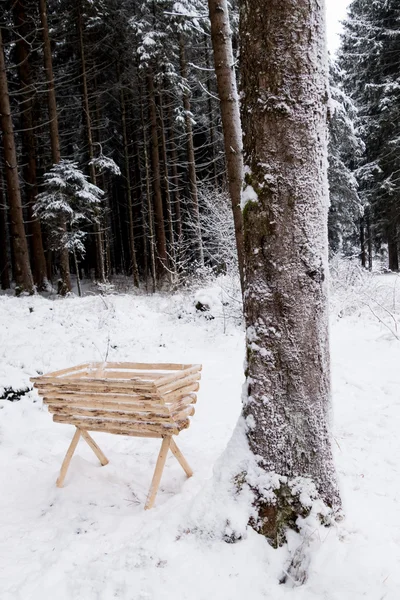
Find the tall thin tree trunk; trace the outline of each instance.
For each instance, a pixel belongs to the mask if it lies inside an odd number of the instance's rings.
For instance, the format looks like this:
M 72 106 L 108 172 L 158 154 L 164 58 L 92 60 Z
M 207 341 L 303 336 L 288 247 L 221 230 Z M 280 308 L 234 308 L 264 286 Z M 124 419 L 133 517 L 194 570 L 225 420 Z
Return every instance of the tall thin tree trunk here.
M 242 111 L 245 171 L 244 210 L 245 286 L 244 301 L 247 338 L 247 379 L 243 410 L 247 439 L 255 460 L 263 471 L 262 485 L 272 488 L 264 495 L 260 487 L 255 493 L 255 506 L 258 516 L 250 523 L 276 545 L 283 542 L 286 527 L 296 527 L 297 516 L 309 514 L 310 507 L 303 503 L 299 489 L 312 483 L 319 498 L 335 511 L 341 507 L 333 463 L 329 428 L 330 398 L 330 372 L 328 334 L 328 247 L 327 224 L 328 200 L 327 165 L 327 60 L 325 42 L 324 3 L 317 0 L 269 0 L 267 19 L 264 0 L 247 0 L 242 5 L 240 22 Z
M 365 236 L 365 224 L 364 217 L 361 217 L 359 226 L 360 228 L 360 248 L 361 252 L 360 253 L 361 265 L 364 269 L 366 266 L 366 257 Z
M 32 34 L 25 10 L 24 2 L 17 0 L 13 6 L 13 16 L 15 28 L 17 33 L 16 54 L 20 86 L 19 101 L 22 129 L 22 144 L 25 157 L 24 175 L 26 195 L 29 219 L 29 229 L 31 234 L 32 246 L 33 280 L 38 290 L 47 289 L 47 271 L 42 239 L 42 234 L 39 220 L 33 214 L 33 207 L 38 192 L 37 185 L 36 162 L 36 146 L 34 130 L 33 101 L 34 90 L 32 83 L 30 60 L 30 46 L 28 41 Z
M 170 101 L 168 110 L 170 127 L 171 134 L 170 139 L 170 147 L 171 161 L 172 177 L 174 200 L 174 216 L 176 236 L 178 241 L 177 247 L 179 252 L 182 241 L 182 229 L 181 206 L 181 200 L 179 184 L 178 165 L 178 156 L 176 148 L 176 138 L 174 128 L 174 124 L 172 106 L 172 101 Z
M 389 226 L 388 231 L 388 266 L 391 271 L 396 272 L 399 270 L 399 258 L 398 235 L 397 224 L 394 222 Z
M 370 211 L 368 207 L 366 210 L 365 216 L 366 224 L 367 243 L 368 257 L 368 267 L 369 271 L 372 271 L 373 266 L 372 245 L 372 237 L 371 222 Z
M 244 270 L 243 221 L 241 207 L 241 193 L 243 178 L 242 136 L 240 116 L 231 38 L 231 33 L 227 0 L 208 0 L 209 11 L 211 24 L 211 33 L 218 92 L 220 103 L 223 130 L 229 194 L 231 199 L 234 221 L 239 270 L 242 292 L 244 288 Z
M 146 195 L 148 219 L 149 238 L 150 260 L 150 265 L 152 281 L 152 290 L 154 294 L 156 290 L 156 247 L 153 209 L 151 200 L 150 185 L 150 168 L 149 168 L 147 132 L 146 127 L 143 110 L 143 104 L 141 100 L 140 104 L 141 112 L 141 120 L 143 136 L 143 150 L 145 166 Z
M 75 252 L 75 247 L 73 250 L 74 266 L 75 264 L 76 276 L 78 292 L 79 297 L 83 296 L 82 295 L 82 292 L 80 278 L 79 269 L 76 251 Z
M 47 16 L 46 0 L 39 0 L 39 7 L 42 30 L 44 63 L 47 86 L 47 94 L 50 134 L 51 152 L 53 164 L 58 164 L 61 158 L 57 109 L 52 59 L 51 48 Z M 64 248 L 60 250 L 60 273 L 61 285 L 59 285 L 59 292 L 62 296 L 71 291 L 71 286 L 68 250 Z M 65 222 L 61 222 L 61 227 L 66 228 Z
M 126 119 L 126 108 L 124 91 L 122 82 L 121 81 L 120 96 L 121 108 L 122 126 L 124 150 L 125 175 L 127 190 L 129 225 L 129 232 L 130 250 L 132 266 L 133 279 L 135 287 L 139 287 L 139 275 L 137 263 L 135 242 L 133 213 L 132 192 L 130 169 L 129 150 Z
M 152 172 L 154 196 L 154 206 L 155 226 L 157 249 L 157 271 L 161 277 L 165 275 L 167 271 L 167 254 L 163 207 L 161 188 L 160 175 L 159 142 L 157 120 L 157 115 L 153 77 L 153 73 L 149 71 L 147 78 L 149 97 L 149 105 L 151 129 L 151 140 Z
M 94 151 L 91 116 L 89 102 L 85 53 L 83 34 L 82 0 L 78 0 L 77 5 L 77 21 L 79 48 L 81 63 L 81 74 L 83 97 L 83 105 L 86 128 L 88 146 L 89 164 L 89 171 L 91 183 L 96 186 L 96 176 L 95 167 L 92 162 L 94 157 Z M 94 227 L 95 231 L 96 257 L 96 265 L 97 277 L 100 282 L 104 283 L 106 279 L 105 274 L 103 240 L 100 223 L 95 223 Z
M 10 220 L 15 272 L 13 273 L 16 284 L 17 293 L 33 291 L 33 280 L 29 262 L 29 256 L 23 218 L 23 214 L 19 181 L 17 160 L 13 125 L 10 107 L 7 78 L 1 31 L 0 27 L 0 119 L 3 142 L 5 174 L 6 178 Z
M 192 120 L 190 106 L 190 99 L 189 90 L 185 89 L 183 93 L 183 103 L 185 114 L 185 120 L 187 140 L 187 153 L 189 176 L 189 184 L 192 209 L 192 218 L 194 223 L 195 235 L 195 243 L 197 247 L 197 257 L 201 266 L 204 266 L 204 254 L 201 233 L 197 183 L 193 135 Z M 183 34 L 181 34 L 179 41 L 179 51 L 181 76 L 188 86 L 188 73 Z
M 213 101 L 211 89 L 211 80 L 210 76 L 207 76 L 207 87 L 208 95 L 207 99 L 208 113 L 208 124 L 210 141 L 211 151 L 212 167 L 212 171 L 214 182 L 214 186 L 217 186 L 218 176 L 217 168 L 216 151 L 215 145 L 216 137 L 214 125 L 214 120 Z M 207 36 L 204 36 L 205 52 L 205 63 L 207 70 L 211 69 L 210 65 L 209 54 L 209 49 L 208 40 Z
M 0 161 L 0 279 L 1 289 L 5 290 L 10 288 L 9 264 L 7 242 L 8 237 L 7 214 L 7 208 L 3 191 L 2 166 Z
M 159 94 L 159 106 L 160 112 L 159 116 L 161 140 L 161 147 L 163 168 L 165 196 L 167 212 L 167 220 L 169 239 L 169 250 L 171 266 L 171 271 L 175 279 L 176 277 L 176 258 L 175 247 L 174 232 L 171 199 L 170 188 L 169 183 L 168 162 L 166 144 L 166 138 L 164 120 L 163 99 L 161 91 Z

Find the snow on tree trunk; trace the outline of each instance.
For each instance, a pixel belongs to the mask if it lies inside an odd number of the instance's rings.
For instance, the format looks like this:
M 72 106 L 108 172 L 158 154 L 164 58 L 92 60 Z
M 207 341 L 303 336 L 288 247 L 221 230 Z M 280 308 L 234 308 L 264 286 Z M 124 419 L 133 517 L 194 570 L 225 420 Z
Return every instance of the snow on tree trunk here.
M 243 175 L 242 135 L 234 64 L 227 0 L 208 0 L 210 18 L 214 60 L 224 137 L 224 145 L 227 168 L 228 184 L 234 218 L 239 271 L 242 289 L 244 285 L 243 248 L 243 220 L 240 206 Z
M 327 171 L 327 67 L 325 42 L 324 3 L 317 0 L 270 0 L 267 8 L 263 0 L 243 0 L 240 29 L 241 53 L 242 122 L 244 133 L 245 180 L 243 198 L 245 261 L 245 289 L 244 300 L 247 335 L 247 363 L 243 415 L 246 421 L 249 446 L 264 470 L 281 483 L 273 485 L 273 497 L 260 495 L 256 501 L 257 515 L 252 524 L 276 544 L 280 543 L 285 527 L 295 526 L 295 518 L 302 513 L 301 498 L 297 493 L 299 504 L 294 499 L 299 481 L 314 484 L 318 496 L 331 508 L 339 509 L 340 501 L 332 458 L 329 428 L 330 396 L 330 378 L 328 332 L 328 309 L 327 222 L 328 200 Z

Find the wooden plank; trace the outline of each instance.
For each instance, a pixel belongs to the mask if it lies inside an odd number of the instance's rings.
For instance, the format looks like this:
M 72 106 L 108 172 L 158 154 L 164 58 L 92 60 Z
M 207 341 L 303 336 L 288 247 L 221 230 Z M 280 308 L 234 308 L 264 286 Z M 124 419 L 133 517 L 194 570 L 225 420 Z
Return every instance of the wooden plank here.
M 34 383 L 38 381 L 42 380 L 48 377 L 52 378 L 61 376 L 62 375 L 68 373 L 74 373 L 79 370 L 83 370 L 88 367 L 91 363 L 83 363 L 83 364 L 56 371 L 46 374 L 45 374 L 35 377 L 30 378 L 30 381 Z
M 162 373 L 151 371 L 147 372 L 141 371 L 134 371 L 122 370 L 118 371 L 105 369 L 102 373 L 102 379 L 119 379 L 125 381 L 130 382 L 131 380 L 144 382 L 151 381 L 151 382 L 156 381 L 161 378 L 165 375 Z M 93 374 L 89 372 L 87 376 L 93 378 Z
M 201 372 L 196 373 L 188 376 L 178 380 L 171 383 L 166 384 L 162 386 L 157 386 L 158 392 L 163 395 L 166 393 L 174 391 L 182 388 L 195 382 L 199 381 L 201 377 Z
M 195 365 L 191 364 L 184 364 L 162 363 L 142 363 L 120 362 L 106 362 L 106 368 L 122 368 L 142 370 L 166 370 L 164 371 L 173 370 L 181 370 Z
M 149 492 L 145 506 L 145 510 L 151 509 L 153 506 L 160 482 L 162 474 L 165 464 L 168 452 L 170 445 L 171 437 L 168 436 L 163 439 L 160 451 L 158 456 L 156 465 L 150 488 Z
M 161 397 L 153 396 L 146 396 L 142 394 L 131 393 L 127 394 L 109 393 L 83 392 L 71 390 L 64 390 L 60 391 L 55 388 L 52 388 L 43 392 L 45 404 L 49 398 L 49 400 L 53 399 L 58 399 L 66 401 L 88 402 L 92 400 L 100 403 L 105 402 L 111 402 L 133 404 L 144 407 L 147 406 L 152 407 L 156 405 L 163 407 L 164 403 Z
M 80 438 L 81 433 L 80 429 L 77 428 L 71 442 L 64 459 L 61 468 L 59 476 L 56 482 L 57 487 L 62 487 L 64 482 L 65 477 L 71 460 Z
M 202 364 L 197 364 L 180 371 L 165 376 L 161 379 L 158 379 L 155 383 L 157 388 L 164 385 L 178 380 L 186 377 L 191 374 L 202 371 Z
M 62 397 L 52 397 L 50 398 L 44 398 L 43 403 L 48 406 L 63 407 L 67 410 L 71 411 L 75 408 L 89 409 L 110 410 L 120 411 L 132 414 L 137 412 L 142 413 L 155 413 L 159 415 L 168 416 L 171 412 L 166 406 L 148 402 L 137 403 L 131 402 L 103 401 L 98 401 L 90 399 L 86 400 L 78 398 L 74 399 L 70 398 L 66 399 Z
M 163 415 L 155 413 L 134 411 L 130 412 L 126 411 L 107 410 L 92 408 L 84 408 L 80 407 L 74 408 L 70 405 L 66 406 L 59 406 L 49 405 L 48 409 L 50 413 L 73 417 L 77 417 L 81 416 L 104 419 L 112 419 L 123 420 L 129 423 L 139 421 L 139 422 L 154 423 L 169 423 L 174 424 L 174 421 L 169 413 Z
M 100 431 L 106 430 L 107 426 L 112 426 L 115 430 L 120 428 L 126 431 L 135 431 L 145 433 L 149 432 L 164 435 L 170 435 L 179 433 L 180 430 L 189 426 L 189 419 L 187 424 L 182 424 L 185 422 L 158 424 L 151 424 L 113 419 L 101 419 L 80 417 L 82 418 L 53 414 L 53 422 L 64 423 L 68 423 L 85 430 Z
M 71 383 L 74 386 L 85 387 L 85 389 L 95 389 L 99 387 L 105 386 L 117 389 L 124 388 L 128 390 L 142 390 L 153 393 L 157 393 L 154 381 L 146 381 L 134 378 L 126 379 L 119 378 L 107 380 L 107 378 L 103 377 L 85 376 L 87 375 L 77 378 L 71 377 L 55 378 L 51 379 L 47 378 L 44 382 L 39 382 L 39 385 L 53 385 L 65 388 Z
M 75 379 L 63 380 L 61 379 L 35 383 L 35 388 L 40 391 L 49 392 L 61 390 L 81 392 L 98 393 L 127 393 L 125 394 L 138 393 L 147 397 L 160 396 L 157 391 L 153 382 L 144 383 L 140 383 L 117 380 L 111 380 Z
M 181 465 L 187 476 L 190 477 L 193 475 L 193 472 L 183 455 L 177 446 L 174 440 L 171 437 L 170 449 Z
M 189 393 L 199 391 L 199 383 L 195 382 L 176 391 L 165 393 L 162 396 L 165 402 L 168 406 L 172 403 L 177 401 L 184 397 Z
M 81 429 L 80 431 L 82 437 L 87 443 L 93 451 L 99 460 L 102 466 L 106 466 L 109 462 L 108 460 L 99 447 L 93 439 L 86 430 Z
M 172 417 L 175 422 L 179 422 L 186 418 L 194 415 L 195 413 L 195 409 L 193 406 L 189 406 L 178 412 L 172 413 Z
M 196 404 L 197 400 L 197 398 L 196 394 L 192 393 L 192 394 L 185 396 L 184 397 L 177 400 L 173 403 L 168 405 L 169 409 L 172 413 L 177 412 L 181 410 L 187 406 L 190 405 Z

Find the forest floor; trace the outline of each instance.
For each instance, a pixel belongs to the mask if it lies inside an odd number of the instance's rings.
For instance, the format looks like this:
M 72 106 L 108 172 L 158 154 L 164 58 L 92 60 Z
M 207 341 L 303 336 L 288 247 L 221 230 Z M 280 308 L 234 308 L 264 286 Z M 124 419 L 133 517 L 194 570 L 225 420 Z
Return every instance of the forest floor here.
M 196 412 L 190 428 L 179 435 L 179 444 L 195 474 L 188 480 L 172 455 L 168 459 L 154 510 L 142 510 L 158 451 L 159 441 L 102 434 L 93 435 L 111 462 L 101 468 L 89 448 L 81 441 L 73 460 L 63 489 L 56 489 L 55 479 L 73 432 L 72 426 L 55 424 L 34 391 L 27 392 L 20 401 L 0 400 L 0 600 L 191 600 L 294 599 L 303 600 L 399 600 L 400 580 L 400 341 L 396 338 L 400 309 L 400 278 L 393 275 L 370 277 L 360 281 L 341 272 L 333 285 L 331 326 L 334 416 L 334 450 L 346 517 L 336 528 L 318 529 L 313 534 L 308 582 L 295 590 L 278 582 L 288 558 L 286 549 L 274 550 L 250 529 L 246 538 L 232 545 L 200 532 L 199 505 L 210 500 L 203 492 L 213 474 L 213 465 L 226 446 L 239 415 L 243 374 L 244 334 L 233 299 L 222 304 L 222 288 L 216 285 L 199 293 L 149 296 L 129 294 L 60 299 L 0 297 L 0 398 L 4 388 L 22 389 L 29 386 L 29 376 L 86 361 L 117 360 L 203 363 L 203 372 Z M 210 302 L 209 313 L 195 311 L 196 299 Z M 216 501 L 202 508 L 210 515 L 217 514 Z

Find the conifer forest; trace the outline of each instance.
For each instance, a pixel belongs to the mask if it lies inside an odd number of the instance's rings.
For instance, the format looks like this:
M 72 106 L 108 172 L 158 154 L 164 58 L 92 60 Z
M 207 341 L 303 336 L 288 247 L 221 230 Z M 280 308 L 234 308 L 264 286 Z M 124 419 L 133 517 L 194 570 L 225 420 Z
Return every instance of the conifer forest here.
M 400 400 L 400 0 L 0 0 L 0 600 L 329 600 L 397 600 L 400 596 Z
M 0 272 L 2 290 L 14 285 L 17 292 L 46 289 L 50 281 L 62 295 L 71 290 L 70 273 L 105 284 L 116 274 L 130 277 L 134 285 L 153 290 L 166 285 L 176 285 L 189 274 L 203 267 L 220 271 L 231 267 L 238 259 L 228 246 L 234 244 L 234 229 L 229 209 L 229 181 L 226 168 L 230 152 L 224 144 L 220 107 L 221 91 L 217 86 L 208 6 L 203 2 L 84 0 L 3 0 L 1 19 L 1 79 L 0 86 L 2 150 L 0 172 Z M 363 266 L 371 269 L 375 261 L 391 270 L 398 270 L 397 144 L 397 69 L 398 9 L 390 2 L 378 10 L 375 3 L 352 2 L 339 52 L 330 62 L 331 106 L 330 110 L 329 175 L 330 192 L 329 237 L 331 255 L 358 256 Z M 233 52 L 238 78 L 238 6 L 230 6 Z M 74 190 L 82 190 L 79 201 Z

